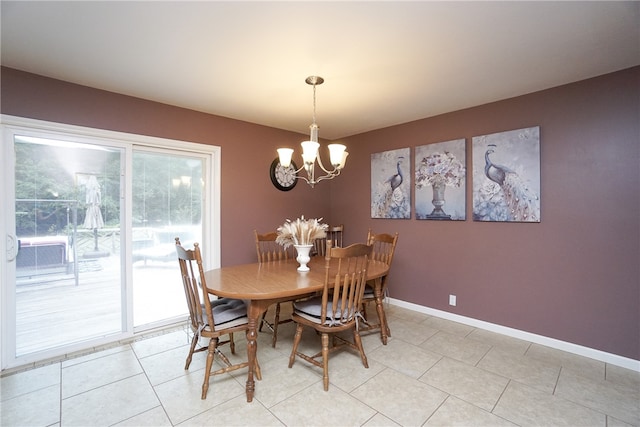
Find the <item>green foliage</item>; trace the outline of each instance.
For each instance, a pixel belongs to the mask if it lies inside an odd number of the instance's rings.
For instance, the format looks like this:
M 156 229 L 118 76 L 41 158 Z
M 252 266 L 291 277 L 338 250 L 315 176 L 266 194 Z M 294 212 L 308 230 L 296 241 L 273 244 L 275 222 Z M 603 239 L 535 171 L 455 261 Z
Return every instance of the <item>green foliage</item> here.
M 89 145 L 66 146 L 19 142 L 15 142 L 16 168 L 16 234 L 21 237 L 63 234 L 69 234 L 73 225 L 74 208 L 77 208 L 77 227 L 81 228 L 84 222 L 87 205 L 85 183 L 90 175 L 96 176 L 101 192 L 100 210 L 106 227 L 119 227 L 121 218 L 121 196 L 125 180 L 121 177 L 124 161 L 124 152 L 119 149 L 95 149 Z M 193 158 L 158 153 L 134 152 L 132 185 L 133 197 L 133 227 L 147 226 L 160 227 L 175 224 L 199 224 L 201 220 L 203 184 L 201 180 L 202 172 L 202 162 Z

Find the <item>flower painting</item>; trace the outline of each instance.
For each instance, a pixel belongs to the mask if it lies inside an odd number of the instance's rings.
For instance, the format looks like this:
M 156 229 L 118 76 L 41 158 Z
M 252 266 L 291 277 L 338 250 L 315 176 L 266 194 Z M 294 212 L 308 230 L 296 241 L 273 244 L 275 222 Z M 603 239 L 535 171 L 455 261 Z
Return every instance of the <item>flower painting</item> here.
M 450 141 L 431 144 L 416 147 L 415 175 L 416 219 L 444 220 L 465 220 L 466 216 L 465 189 L 466 191 L 465 139 L 459 139 Z
M 540 130 L 538 126 L 522 129 L 473 137 L 473 220 L 478 221 L 533 222 L 540 222 Z
M 406 148 L 371 154 L 371 218 L 386 218 L 407 219 L 411 218 L 410 163 L 410 148 Z

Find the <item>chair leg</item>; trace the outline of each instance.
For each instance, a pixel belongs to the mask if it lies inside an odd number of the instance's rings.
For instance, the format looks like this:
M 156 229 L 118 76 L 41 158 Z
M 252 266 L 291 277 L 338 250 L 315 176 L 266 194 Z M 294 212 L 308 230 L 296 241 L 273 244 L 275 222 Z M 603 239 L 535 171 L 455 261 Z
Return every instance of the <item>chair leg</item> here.
M 202 387 L 202 392 L 201 399 L 204 400 L 206 399 L 207 393 L 209 386 L 209 381 L 211 369 L 213 362 L 214 358 L 214 354 L 218 344 L 218 338 L 212 338 L 209 343 L 206 364 L 204 381 Z
M 329 357 L 329 337 L 328 333 L 322 333 L 322 337 L 321 339 L 322 343 L 323 375 L 323 379 L 324 391 L 328 391 L 329 387 L 328 359 Z
M 186 361 L 184 370 L 188 370 L 190 365 L 190 364 L 192 360 L 192 356 L 195 350 L 199 337 L 198 333 L 194 334 L 192 339 L 190 348 Z
M 266 314 L 267 312 L 265 311 L 262 315 L 262 317 L 259 323 L 259 326 L 258 331 L 261 332 L 262 330 L 263 324 L 267 321 L 265 320 Z
M 297 349 L 301 339 L 303 327 L 301 324 L 297 324 L 296 333 L 295 333 L 293 345 L 291 354 L 289 359 L 289 363 L 288 367 L 291 368 L 293 365 L 295 360 Z
M 360 353 L 361 359 L 363 364 L 365 368 L 368 368 L 368 364 L 367 357 L 366 357 L 362 343 L 361 337 L 358 330 L 354 328 L 354 342 Z
M 280 321 L 280 308 L 281 310 L 280 302 L 276 304 L 275 312 L 275 316 L 273 325 L 272 346 L 274 348 L 276 347 L 277 337 L 278 326 Z
M 376 309 L 378 317 L 380 328 L 380 333 L 381 339 L 384 345 L 388 344 L 387 343 L 387 337 L 390 336 L 390 332 L 386 322 L 386 318 L 384 310 L 382 304 L 376 304 Z
M 230 350 L 231 354 L 235 354 L 235 345 L 233 333 L 232 332 L 228 334 L 229 336 L 229 342 Z
M 259 380 L 262 380 L 261 370 L 257 357 L 256 358 L 254 368 L 254 373 L 255 377 Z

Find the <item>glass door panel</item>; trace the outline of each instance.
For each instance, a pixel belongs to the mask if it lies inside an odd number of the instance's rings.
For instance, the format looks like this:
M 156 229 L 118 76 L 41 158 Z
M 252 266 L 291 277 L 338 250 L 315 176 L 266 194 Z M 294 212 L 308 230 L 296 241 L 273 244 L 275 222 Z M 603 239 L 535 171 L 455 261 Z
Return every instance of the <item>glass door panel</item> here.
M 16 357 L 121 333 L 126 324 L 123 307 L 123 285 L 121 240 L 122 208 L 121 203 L 124 150 L 120 148 L 59 140 L 16 135 L 14 139 L 15 161 L 15 233 L 18 243 L 15 274 L 15 341 Z
M 179 237 L 184 247 L 191 247 L 195 241 L 202 243 L 203 193 L 205 157 L 169 153 L 165 151 L 134 150 L 133 157 L 132 243 L 133 305 L 133 315 L 134 327 L 162 323 L 180 316 L 187 316 L 187 308 L 175 251 L 175 238 Z

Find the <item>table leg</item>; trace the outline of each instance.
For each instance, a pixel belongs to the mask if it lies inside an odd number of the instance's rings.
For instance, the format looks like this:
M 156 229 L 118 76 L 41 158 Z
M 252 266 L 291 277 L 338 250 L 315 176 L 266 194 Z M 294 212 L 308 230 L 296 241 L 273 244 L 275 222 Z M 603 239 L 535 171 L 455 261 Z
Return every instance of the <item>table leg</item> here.
M 248 308 L 248 329 L 246 333 L 247 341 L 248 365 L 248 378 L 246 384 L 246 392 L 247 402 L 252 402 L 255 389 L 255 372 L 257 348 L 257 331 L 262 314 L 266 311 L 271 304 L 271 302 L 266 300 L 250 300 Z

